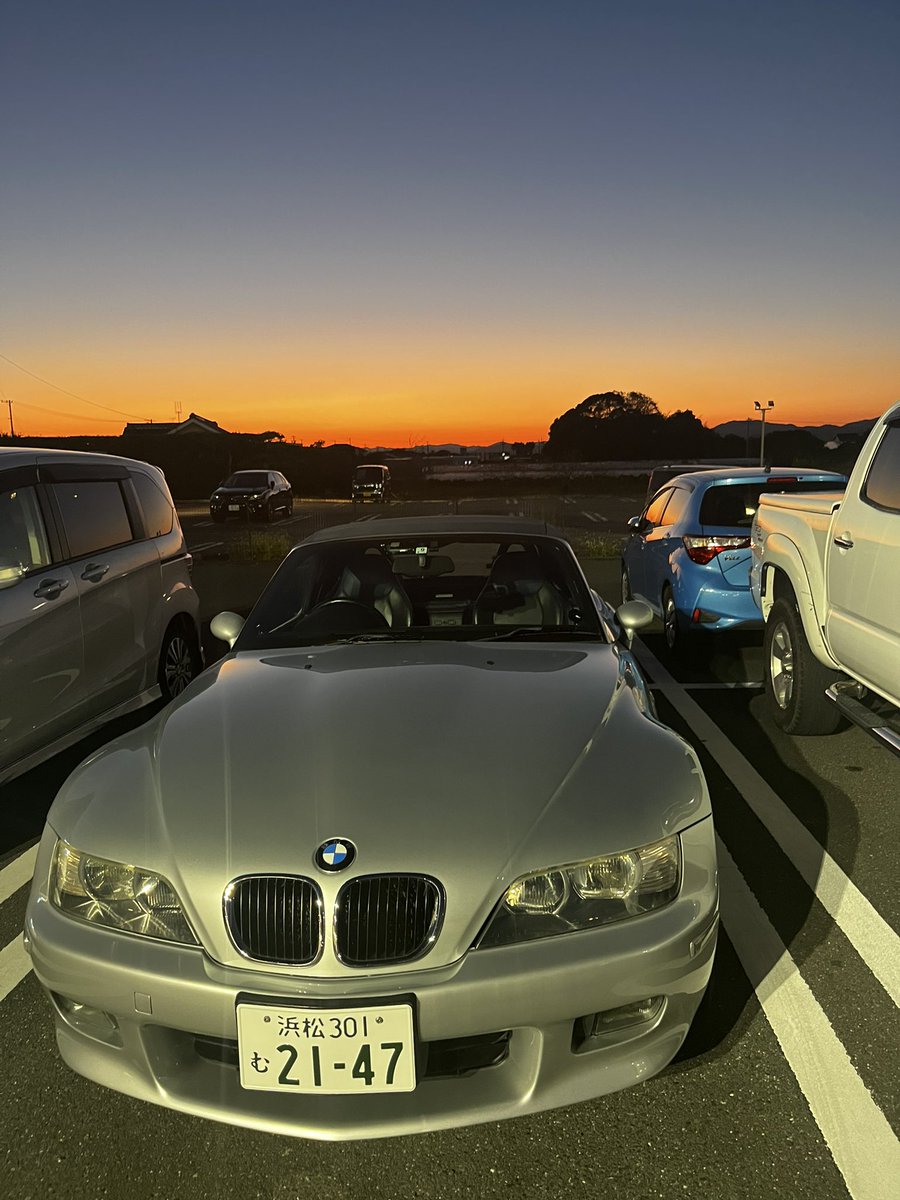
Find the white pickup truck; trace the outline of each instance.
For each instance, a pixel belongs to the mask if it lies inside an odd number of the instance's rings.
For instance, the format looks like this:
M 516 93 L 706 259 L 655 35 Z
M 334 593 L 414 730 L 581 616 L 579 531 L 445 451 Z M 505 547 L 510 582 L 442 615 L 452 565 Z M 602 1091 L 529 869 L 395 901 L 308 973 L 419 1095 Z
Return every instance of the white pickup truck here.
M 751 588 L 765 620 L 765 684 L 771 710 L 778 725 L 790 734 L 832 733 L 844 716 L 900 754 L 900 404 L 896 404 L 877 421 L 861 451 L 842 497 L 833 493 L 763 494 L 752 528 Z

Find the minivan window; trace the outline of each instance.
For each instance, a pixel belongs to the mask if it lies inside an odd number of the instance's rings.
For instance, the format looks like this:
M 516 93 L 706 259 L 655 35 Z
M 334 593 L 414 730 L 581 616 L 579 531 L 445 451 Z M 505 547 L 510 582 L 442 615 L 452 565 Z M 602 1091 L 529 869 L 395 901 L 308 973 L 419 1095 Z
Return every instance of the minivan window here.
M 885 509 L 900 511 L 900 425 L 893 424 L 888 427 L 878 447 L 866 480 L 864 490 L 864 498 L 872 504 Z
M 33 487 L 20 487 L 0 492 L 0 573 L 13 567 L 24 571 L 49 565 L 50 561 L 49 545 L 43 520 L 41 516 L 35 491 Z
M 173 527 L 173 510 L 168 498 L 161 490 L 152 478 L 142 472 L 135 471 L 132 476 L 138 495 L 144 518 L 145 530 L 148 537 L 157 537 L 170 533 Z
M 132 540 L 132 532 L 120 485 L 115 481 L 87 481 L 53 484 L 52 488 L 58 503 L 69 547 L 70 556 L 76 558 Z

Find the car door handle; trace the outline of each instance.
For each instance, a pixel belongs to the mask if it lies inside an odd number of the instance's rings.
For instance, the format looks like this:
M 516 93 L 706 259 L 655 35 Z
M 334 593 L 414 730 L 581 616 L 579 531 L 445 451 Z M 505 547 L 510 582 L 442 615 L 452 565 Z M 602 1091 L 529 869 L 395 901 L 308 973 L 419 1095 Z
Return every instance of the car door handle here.
M 54 599 L 58 597 L 64 589 L 68 587 L 68 581 L 64 579 L 44 579 L 34 593 L 36 597 L 44 599 Z
M 98 582 L 109 570 L 109 564 L 101 564 L 91 563 L 86 566 L 84 571 L 81 576 L 82 579 L 92 582 Z
M 854 544 L 853 540 L 846 534 L 842 536 L 833 537 L 833 543 L 842 549 L 849 549 L 853 548 Z

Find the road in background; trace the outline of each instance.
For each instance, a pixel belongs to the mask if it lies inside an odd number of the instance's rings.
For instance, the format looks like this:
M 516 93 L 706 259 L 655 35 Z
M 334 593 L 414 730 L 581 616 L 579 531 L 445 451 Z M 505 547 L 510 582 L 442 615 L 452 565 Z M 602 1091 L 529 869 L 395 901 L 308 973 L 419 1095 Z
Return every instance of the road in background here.
M 640 512 L 644 499 L 637 488 L 633 497 L 596 495 L 583 496 L 499 497 L 465 498 L 445 500 L 398 501 L 389 505 L 356 505 L 349 501 L 333 500 L 295 499 L 293 516 L 265 523 L 234 519 L 221 523 L 211 521 L 207 505 L 199 503 L 179 505 L 178 512 L 190 547 L 195 554 L 214 556 L 227 553 L 236 543 L 251 546 L 255 540 L 275 534 L 289 542 L 299 541 L 320 529 L 357 520 L 367 522 L 396 517 L 446 514 L 519 516 L 546 522 L 566 532 L 604 537 L 624 535 L 628 518 Z
M 599 1100 L 517 1120 L 385 1141 L 331 1145 L 296 1141 L 194 1119 L 107 1091 L 67 1071 L 56 1054 L 48 1006 L 15 951 L 26 903 L 29 861 L 20 857 L 38 834 L 55 790 L 85 753 L 123 727 L 122 723 L 0 789 L 0 995 L 0 1054 L 6 1081 L 0 1093 L 0 1184 L 9 1199 L 51 1195 L 78 1200 L 114 1195 L 171 1200 L 381 1197 L 595 1197 L 793 1198 L 887 1200 L 900 1196 L 898 1046 L 900 1042 L 900 917 L 895 850 L 900 834 L 900 762 L 853 727 L 828 738 L 789 739 L 771 723 L 764 706 L 759 638 L 722 641 L 687 664 L 671 659 L 658 629 L 634 643 L 662 717 L 697 747 L 707 772 L 721 845 L 723 924 L 711 987 L 683 1050 L 667 1071 L 637 1087 Z M 516 512 L 582 532 L 604 527 L 617 534 L 638 507 L 620 498 L 560 499 L 460 503 L 460 511 Z M 349 504 L 319 503 L 267 528 L 301 538 L 314 525 L 423 512 L 411 504 L 354 513 Z M 592 586 L 616 602 L 619 562 L 583 559 Z M 201 515 L 183 518 L 195 551 L 205 533 Z M 235 525 L 224 536 L 247 536 Z M 209 604 L 228 608 L 224 594 Z

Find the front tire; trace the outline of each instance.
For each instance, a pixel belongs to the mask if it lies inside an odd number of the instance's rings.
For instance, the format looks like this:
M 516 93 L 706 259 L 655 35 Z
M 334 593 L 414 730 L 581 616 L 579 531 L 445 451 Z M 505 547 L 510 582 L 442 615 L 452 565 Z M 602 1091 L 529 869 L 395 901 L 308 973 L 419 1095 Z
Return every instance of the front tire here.
M 829 669 L 819 662 L 811 650 L 796 606 L 789 600 L 782 598 L 775 601 L 766 622 L 764 641 L 765 688 L 773 720 L 785 733 L 803 735 L 830 734 L 836 730 L 841 719 L 839 710 L 825 696 L 826 689 L 840 677 L 838 672 Z
M 164 638 L 160 653 L 158 672 L 158 681 L 164 701 L 168 702 L 181 693 L 202 668 L 202 663 L 199 646 L 193 629 L 189 628 L 187 620 L 170 625 Z

